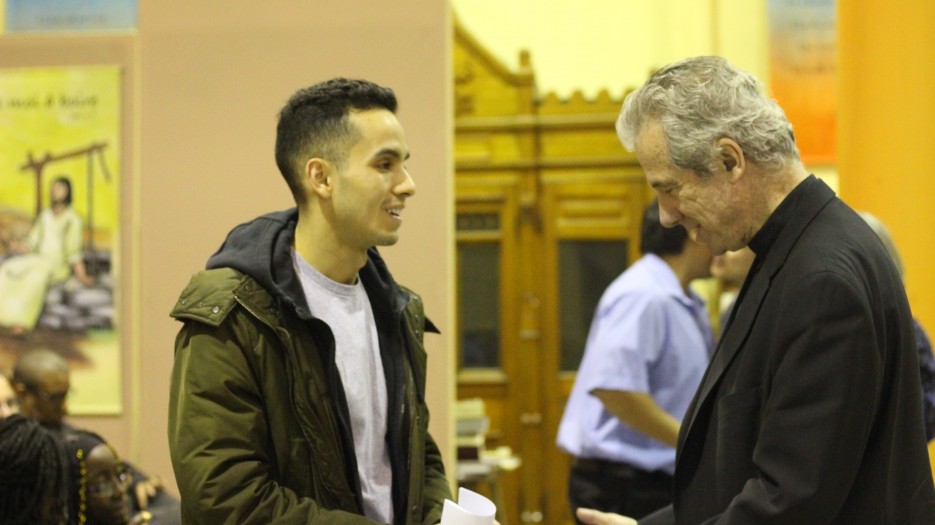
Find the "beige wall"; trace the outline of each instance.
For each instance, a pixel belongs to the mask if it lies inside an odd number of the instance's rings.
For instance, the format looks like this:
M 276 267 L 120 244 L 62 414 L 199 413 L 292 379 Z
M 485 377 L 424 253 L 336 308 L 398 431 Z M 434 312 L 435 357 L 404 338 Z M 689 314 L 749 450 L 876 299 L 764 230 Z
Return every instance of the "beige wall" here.
M 417 185 L 417 195 L 408 204 L 400 244 L 382 251 L 397 279 L 424 295 L 427 313 L 446 334 L 426 337 L 429 354 L 429 402 L 433 415 L 431 429 L 450 459 L 453 443 L 448 405 L 453 398 L 453 362 L 449 355 L 453 340 L 453 227 L 449 50 L 449 10 L 447 3 L 400 0 L 393 2 L 272 0 L 260 3 L 222 0 L 161 0 L 140 2 L 139 29 L 136 35 L 92 37 L 0 37 L 0 66 L 71 63 L 109 63 L 123 60 L 131 66 L 128 72 L 125 178 L 121 320 L 125 380 L 124 413 L 118 417 L 83 417 L 72 420 L 78 425 L 97 429 L 146 472 L 164 476 L 175 491 L 166 438 L 167 402 L 174 336 L 179 326 L 167 316 L 180 290 L 220 244 L 229 228 L 264 212 L 291 207 L 291 197 L 272 159 L 277 111 L 295 89 L 336 76 L 363 77 L 394 88 L 400 100 L 399 118 L 405 127 L 413 156 L 408 165 Z

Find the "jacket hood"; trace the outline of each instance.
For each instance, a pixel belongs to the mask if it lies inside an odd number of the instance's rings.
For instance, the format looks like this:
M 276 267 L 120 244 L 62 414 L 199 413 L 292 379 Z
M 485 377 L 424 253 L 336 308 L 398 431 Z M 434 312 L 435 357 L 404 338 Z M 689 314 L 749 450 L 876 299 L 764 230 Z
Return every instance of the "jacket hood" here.
M 206 269 L 231 268 L 249 275 L 278 300 L 291 304 L 302 319 L 311 317 L 300 281 L 294 269 L 292 250 L 298 215 L 296 207 L 286 210 L 269 213 L 237 226 L 229 232 L 223 244 L 207 261 Z M 399 288 L 375 247 L 368 250 L 368 261 L 358 273 L 371 299 L 372 306 L 386 314 L 399 314 L 408 300 L 408 295 Z

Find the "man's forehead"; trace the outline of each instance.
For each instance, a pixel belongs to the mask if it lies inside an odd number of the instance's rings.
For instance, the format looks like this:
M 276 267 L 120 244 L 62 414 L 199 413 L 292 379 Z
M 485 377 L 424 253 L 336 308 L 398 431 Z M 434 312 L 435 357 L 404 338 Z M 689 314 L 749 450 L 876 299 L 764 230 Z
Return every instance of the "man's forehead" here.
M 391 156 L 405 159 L 409 157 L 409 151 L 405 141 L 405 135 L 401 124 L 393 113 L 384 109 L 373 109 L 352 113 L 352 124 L 356 126 L 359 136 L 352 148 L 373 157 L 382 156 Z
M 373 140 L 369 141 L 361 140 L 354 147 L 369 160 L 382 159 L 390 158 L 396 160 L 407 160 L 410 155 L 408 148 L 398 140 Z
M 649 119 L 642 122 L 637 130 L 634 142 L 635 149 L 644 149 L 649 146 L 661 147 L 665 148 L 665 138 L 664 129 L 659 119 Z
M 42 375 L 39 379 L 38 384 L 44 389 L 68 389 L 70 383 L 69 374 L 66 372 L 62 372 L 49 372 Z
M 375 123 L 380 123 L 401 126 L 395 113 L 385 108 L 377 107 L 376 108 L 360 109 L 351 109 L 348 114 L 348 120 L 360 130 L 362 130 L 366 127 Z

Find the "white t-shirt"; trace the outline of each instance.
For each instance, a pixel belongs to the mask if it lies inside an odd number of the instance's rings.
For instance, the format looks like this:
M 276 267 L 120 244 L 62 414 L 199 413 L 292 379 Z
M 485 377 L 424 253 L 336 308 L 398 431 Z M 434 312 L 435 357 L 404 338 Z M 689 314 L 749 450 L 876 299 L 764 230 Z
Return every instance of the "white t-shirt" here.
M 335 342 L 335 358 L 347 400 L 365 512 L 366 516 L 380 523 L 393 523 L 392 471 L 385 439 L 387 431 L 387 390 L 379 348 L 378 336 L 371 306 L 364 287 L 359 278 L 355 285 L 346 285 L 333 281 L 319 272 L 293 250 L 295 267 L 300 279 L 312 315 L 324 321 L 332 330 Z

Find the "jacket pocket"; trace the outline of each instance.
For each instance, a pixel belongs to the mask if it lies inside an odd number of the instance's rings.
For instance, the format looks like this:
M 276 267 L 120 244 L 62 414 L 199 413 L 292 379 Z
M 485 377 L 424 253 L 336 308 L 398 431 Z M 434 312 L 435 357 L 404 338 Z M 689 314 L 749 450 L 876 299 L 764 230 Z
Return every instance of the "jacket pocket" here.
M 717 444 L 715 461 L 718 474 L 717 490 L 719 498 L 729 500 L 742 489 L 747 479 L 755 477 L 757 473 L 752 461 L 753 451 L 758 435 L 762 387 L 730 393 L 717 401 Z
M 292 488 L 298 495 L 308 494 L 311 481 L 310 447 L 304 438 L 299 437 L 290 439 L 290 454 L 285 466 L 285 471 L 283 477 L 283 484 L 288 487 Z

